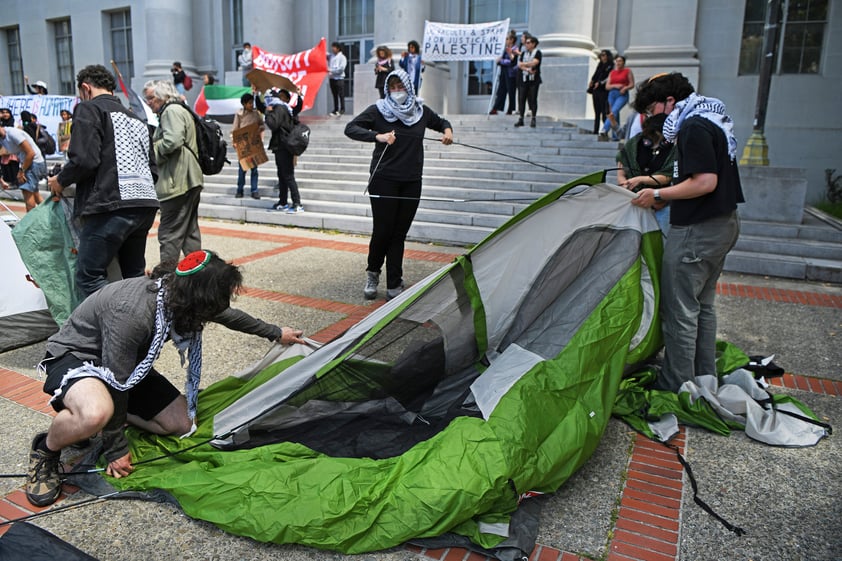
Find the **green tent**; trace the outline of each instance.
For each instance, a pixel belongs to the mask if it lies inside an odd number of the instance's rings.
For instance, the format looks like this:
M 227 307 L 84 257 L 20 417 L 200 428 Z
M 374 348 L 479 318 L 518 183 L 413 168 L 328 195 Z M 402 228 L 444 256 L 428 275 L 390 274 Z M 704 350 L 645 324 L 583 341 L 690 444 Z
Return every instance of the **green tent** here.
M 629 204 L 634 194 L 604 182 L 604 172 L 581 178 L 534 202 L 466 254 L 389 302 L 337 339 L 305 357 L 281 355 L 255 369 L 214 385 L 200 393 L 199 430 L 184 441 L 132 431 L 132 452 L 136 462 L 183 450 L 175 455 L 139 466 L 131 477 L 114 481 L 119 488 L 162 489 L 171 494 L 189 516 L 210 521 L 229 532 L 278 543 L 297 543 L 352 553 L 383 549 L 411 540 L 448 534 L 460 536 L 504 559 L 529 555 L 535 540 L 524 539 L 518 519 L 528 491 L 554 492 L 590 457 L 604 433 L 624 371 L 655 353 L 661 345 L 657 311 L 661 234 L 652 213 Z M 185 449 L 212 438 L 215 445 Z

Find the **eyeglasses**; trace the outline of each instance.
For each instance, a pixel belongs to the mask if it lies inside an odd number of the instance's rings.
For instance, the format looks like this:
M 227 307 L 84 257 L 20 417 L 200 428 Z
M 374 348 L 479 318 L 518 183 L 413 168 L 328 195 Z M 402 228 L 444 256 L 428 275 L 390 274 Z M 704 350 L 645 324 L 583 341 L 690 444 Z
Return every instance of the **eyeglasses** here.
M 646 109 L 644 113 L 648 118 L 656 114 L 656 110 L 658 114 L 659 113 L 665 112 L 666 108 L 666 101 L 656 101 L 649 105 Z M 662 111 L 657 111 L 657 106 L 659 103 L 663 105 Z

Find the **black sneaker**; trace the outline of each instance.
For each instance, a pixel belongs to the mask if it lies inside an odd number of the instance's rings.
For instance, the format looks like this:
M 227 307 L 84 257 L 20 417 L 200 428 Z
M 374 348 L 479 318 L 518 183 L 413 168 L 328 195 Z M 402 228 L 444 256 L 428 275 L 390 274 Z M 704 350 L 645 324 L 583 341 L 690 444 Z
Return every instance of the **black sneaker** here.
M 235 193 L 235 198 L 243 198 L 244 194 L 242 192 L 239 192 Z
M 43 507 L 54 503 L 60 495 L 62 488 L 62 484 L 59 473 L 60 452 L 46 452 L 36 447 L 36 443 L 42 438 L 46 438 L 46 433 L 41 433 L 34 438 L 30 454 L 30 459 L 26 489 L 26 496 L 30 503 L 36 506 Z
M 251 194 L 251 198 L 256 200 L 260 200 L 261 197 L 259 193 L 257 192 L 252 192 Z

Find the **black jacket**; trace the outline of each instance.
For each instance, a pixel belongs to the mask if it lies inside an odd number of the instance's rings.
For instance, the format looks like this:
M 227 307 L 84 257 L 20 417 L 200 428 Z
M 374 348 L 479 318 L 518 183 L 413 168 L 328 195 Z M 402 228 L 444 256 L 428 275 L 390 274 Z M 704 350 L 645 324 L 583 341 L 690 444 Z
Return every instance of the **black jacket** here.
M 68 153 L 68 161 L 58 175 L 58 181 L 63 187 L 76 183 L 75 216 L 81 216 L 103 213 L 123 208 L 144 207 L 158 208 L 159 204 L 154 185 L 157 178 L 157 169 L 147 126 L 132 113 L 113 95 L 104 94 L 76 105 L 73 116 L 73 134 Z
M 375 142 L 370 171 L 373 175 L 378 164 L 377 173 L 379 177 L 405 181 L 413 181 L 422 179 L 424 156 L 423 140 L 426 128 L 442 132 L 448 128 L 452 128 L 450 123 L 427 106 L 423 106 L 423 117 L 412 126 L 407 126 L 399 120 L 391 123 L 385 120 L 376 105 L 371 105 L 346 125 L 345 135 L 352 139 L 367 142 Z M 396 134 L 396 141 L 382 154 L 388 144 L 376 142 L 376 135 L 394 130 Z

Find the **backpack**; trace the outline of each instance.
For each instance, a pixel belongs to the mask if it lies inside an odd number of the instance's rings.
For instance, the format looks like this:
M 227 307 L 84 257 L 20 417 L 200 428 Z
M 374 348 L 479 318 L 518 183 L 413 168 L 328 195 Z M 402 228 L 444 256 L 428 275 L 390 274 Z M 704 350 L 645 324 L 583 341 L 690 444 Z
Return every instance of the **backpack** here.
M 287 150 L 291 153 L 296 156 L 303 154 L 307 149 L 309 142 L 311 129 L 305 124 L 301 123 L 296 120 L 291 130 L 282 139 L 283 142 Z
M 185 77 L 183 81 L 183 85 L 186 91 L 187 90 L 188 91 L 192 89 L 193 83 L 192 78 L 188 75 L 185 72 Z
M 37 132 L 36 143 L 43 155 L 51 155 L 56 153 L 56 143 L 54 138 L 44 129 L 38 124 Z
M 227 158 L 227 144 L 219 124 L 213 119 L 201 117 L 185 104 L 179 105 L 190 112 L 195 126 L 198 154 L 185 144 L 185 146 L 197 160 L 204 175 L 214 175 L 220 173 L 226 163 L 231 163 Z

